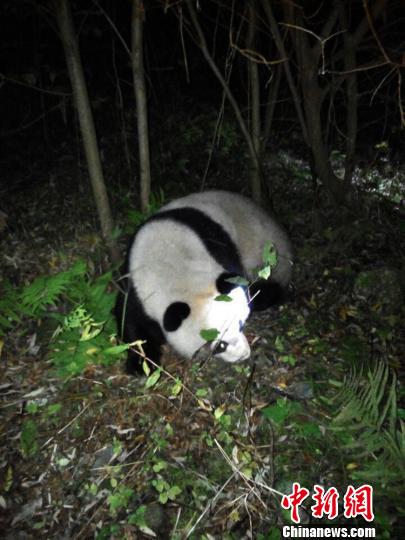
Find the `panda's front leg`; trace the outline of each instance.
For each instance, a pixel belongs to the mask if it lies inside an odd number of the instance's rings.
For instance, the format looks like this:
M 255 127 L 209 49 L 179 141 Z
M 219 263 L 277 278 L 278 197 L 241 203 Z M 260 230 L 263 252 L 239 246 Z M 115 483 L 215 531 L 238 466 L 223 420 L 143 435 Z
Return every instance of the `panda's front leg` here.
M 142 374 L 143 370 L 142 366 L 144 359 L 151 360 L 148 365 L 154 370 L 155 364 L 159 364 L 162 352 L 161 347 L 166 341 L 163 333 L 158 323 L 148 317 L 145 313 L 141 303 L 134 289 L 126 279 L 123 289 L 119 291 L 115 307 L 115 316 L 117 321 L 118 333 L 121 340 L 126 343 L 134 343 L 139 340 L 144 341 L 142 348 L 145 354 L 145 359 L 138 348 L 132 347 L 128 350 L 126 365 L 126 371 L 130 374 Z

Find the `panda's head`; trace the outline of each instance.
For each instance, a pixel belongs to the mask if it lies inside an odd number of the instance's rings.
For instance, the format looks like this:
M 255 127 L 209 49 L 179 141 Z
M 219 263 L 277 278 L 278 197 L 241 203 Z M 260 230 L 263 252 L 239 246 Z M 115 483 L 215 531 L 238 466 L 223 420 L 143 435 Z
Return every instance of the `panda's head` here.
M 189 298 L 187 302 L 175 302 L 169 305 L 164 314 L 163 321 L 163 326 L 168 341 L 176 351 L 186 357 L 191 358 L 203 347 L 208 346 L 200 332 L 207 330 L 215 330 L 219 333 L 216 338 L 208 344 L 211 352 L 215 357 L 227 362 L 237 362 L 245 360 L 250 357 L 250 347 L 247 340 L 242 331 L 250 312 L 246 293 L 243 287 L 236 285 L 224 287 L 217 282 L 217 286 Z M 222 293 L 226 295 L 225 299 L 221 297 Z
M 243 327 L 248 317 L 250 312 L 245 291 L 242 287 L 238 286 L 229 291 L 226 296 L 228 300 L 222 300 L 217 297 L 210 301 L 206 321 L 208 328 L 216 329 L 219 333 L 217 338 L 211 342 L 211 350 L 215 357 L 227 362 L 236 362 L 246 360 L 250 355 L 250 347 L 246 338 L 243 332 Z

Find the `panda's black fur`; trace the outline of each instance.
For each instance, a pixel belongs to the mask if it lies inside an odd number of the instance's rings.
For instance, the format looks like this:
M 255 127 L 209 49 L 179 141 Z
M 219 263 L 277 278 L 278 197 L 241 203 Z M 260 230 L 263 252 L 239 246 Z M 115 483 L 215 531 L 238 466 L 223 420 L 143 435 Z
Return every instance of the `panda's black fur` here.
M 183 322 L 199 316 L 195 312 L 191 313 L 192 299 L 194 295 L 198 297 L 197 307 L 201 305 L 205 314 L 206 303 L 212 302 L 211 296 L 205 300 L 208 290 L 214 294 L 232 294 L 238 286 L 227 281 L 232 276 L 249 276 L 249 269 L 245 267 L 240 248 L 232 238 L 244 225 L 244 220 L 251 230 L 255 230 L 255 218 L 262 237 L 263 231 L 262 221 L 268 220 L 268 242 L 274 242 L 282 257 L 289 257 L 288 265 L 283 262 L 287 276 L 282 278 L 256 281 L 249 288 L 250 302 L 249 309 L 260 310 L 282 301 L 290 275 L 289 269 L 291 254 L 288 238 L 278 225 L 251 201 L 238 195 L 220 191 L 212 191 L 188 196 L 174 201 L 149 218 L 138 230 L 131 241 L 119 284 L 119 291 L 115 308 L 119 335 L 127 343 L 141 339 L 145 341 L 143 348 L 147 358 L 159 363 L 162 345 L 169 339 L 176 350 L 177 341 L 182 345 L 186 341 L 196 338 L 187 334 L 181 335 Z M 131 350 L 128 355 L 127 366 L 128 373 L 138 371 L 140 366 L 139 354 Z M 186 253 L 197 254 L 196 260 L 186 261 L 176 260 L 178 253 L 182 253 Z M 158 295 L 169 305 L 152 304 L 149 296 Z M 200 286 L 200 277 L 204 284 L 200 290 L 187 290 L 187 282 Z M 147 295 L 148 271 L 155 286 Z M 233 201 L 246 212 L 233 212 Z M 246 307 L 242 305 L 241 327 L 246 317 Z M 138 247 L 142 237 L 148 240 L 144 249 Z M 233 309 L 237 312 L 238 304 L 236 291 Z M 149 258 L 149 267 L 143 269 L 142 262 Z M 153 254 L 153 250 L 161 242 L 161 250 Z M 196 265 L 195 276 L 188 266 Z M 165 275 L 165 267 L 172 271 L 172 275 Z M 183 351 L 183 355 L 191 356 L 193 351 Z M 221 221 L 230 227 L 227 231 Z M 179 287 L 182 292 L 175 298 Z M 212 304 L 215 311 L 219 305 Z M 139 250 L 134 260 L 133 253 Z M 253 236 L 249 241 L 255 243 Z M 205 329 L 203 323 L 199 330 Z M 255 261 L 259 267 L 261 261 Z M 149 256 L 149 246 L 152 252 Z

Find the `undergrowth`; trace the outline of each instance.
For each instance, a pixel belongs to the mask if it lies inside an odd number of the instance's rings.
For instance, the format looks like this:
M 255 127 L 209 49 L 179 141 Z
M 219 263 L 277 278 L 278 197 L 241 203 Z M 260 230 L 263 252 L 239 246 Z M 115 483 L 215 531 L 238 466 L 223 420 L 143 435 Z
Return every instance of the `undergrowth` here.
M 72 513 L 79 513 L 78 527 L 100 539 L 122 537 L 126 534 L 152 536 L 162 529 L 172 531 L 172 538 L 210 538 L 220 530 L 223 538 L 233 540 L 247 533 L 266 540 L 280 538 L 279 524 L 289 523 L 289 514 L 280 509 L 280 493 L 290 493 L 292 480 L 309 488 L 317 483 L 342 489 L 349 484 L 372 483 L 376 497 L 375 520 L 380 538 L 398 538 L 398 524 L 405 514 L 400 496 L 404 479 L 403 465 L 405 461 L 404 412 L 398 405 L 403 397 L 394 368 L 384 355 L 371 363 L 364 326 L 370 325 L 364 313 L 338 292 L 340 325 L 345 330 L 339 334 L 339 317 L 320 306 L 333 304 L 322 296 L 325 292 L 339 288 L 325 285 L 295 311 L 283 310 L 271 325 L 278 329 L 257 368 L 262 370 L 256 378 L 251 366 L 234 366 L 228 379 L 209 366 L 166 369 L 165 365 L 133 383 L 110 369 L 93 370 L 91 381 L 83 376 L 92 367 L 106 366 L 120 358 L 128 345 L 116 345 L 116 328 L 111 314 L 116 293 L 110 272 L 98 277 L 92 276 L 80 259 L 67 271 L 39 277 L 27 286 L 15 287 L 8 281 L 0 283 L 0 342 L 9 347 L 13 335 L 29 334 L 49 325 L 49 335 L 42 338 L 47 357 L 63 381 L 55 396 L 40 399 L 33 393 L 22 396 L 19 431 L 14 435 L 23 464 L 31 468 L 43 453 L 39 478 L 44 469 L 69 479 L 69 494 Z M 13 477 L 13 455 L 4 457 L 7 466 L 0 499 L 9 502 L 18 479 Z M 375 311 L 370 312 L 375 324 L 374 345 L 384 353 L 387 336 L 382 333 L 384 319 Z M 302 397 L 290 389 L 290 382 L 302 376 L 307 387 Z M 54 521 L 38 520 L 33 525 L 54 530 Z M 104 462 L 93 454 L 110 449 L 110 457 Z M 154 507 L 161 516 L 156 524 L 149 515 Z M 324 278 L 339 276 L 340 267 L 328 271 Z M 74 390 L 64 399 L 67 378 Z M 310 373 L 308 366 L 312 360 L 316 366 Z M 160 205 L 163 194 L 153 204 Z M 271 252 L 266 263 L 271 266 Z
M 18 288 L 14 287 L 8 282 L 2 283 L 2 295 L 0 301 L 0 336 L 5 336 L 6 332 L 13 330 L 23 332 L 35 322 L 42 325 L 46 319 L 53 330 L 51 337 L 47 345 L 49 358 L 55 367 L 58 375 L 64 378 L 82 373 L 89 363 L 110 364 L 127 349 L 127 345 L 117 345 L 115 341 L 115 326 L 111 314 L 115 299 L 115 291 L 111 285 L 112 273 L 108 272 L 94 279 L 88 275 L 85 261 L 79 260 L 69 270 L 52 275 L 37 277 L 31 284 Z

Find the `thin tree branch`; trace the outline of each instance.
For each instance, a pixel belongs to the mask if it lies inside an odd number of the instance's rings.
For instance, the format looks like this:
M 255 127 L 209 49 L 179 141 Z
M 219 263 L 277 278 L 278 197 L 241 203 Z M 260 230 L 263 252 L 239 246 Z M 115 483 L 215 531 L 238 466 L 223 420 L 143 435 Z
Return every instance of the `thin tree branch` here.
M 278 94 L 281 78 L 282 70 L 281 66 L 276 66 L 276 74 L 274 80 L 271 81 L 268 96 L 268 100 L 266 105 L 264 125 L 262 139 L 261 143 L 262 145 L 261 151 L 263 151 L 267 144 L 270 135 L 276 102 Z
M 208 64 L 220 83 L 234 111 L 241 130 L 245 138 L 248 145 L 250 155 L 255 168 L 260 169 L 259 162 L 251 136 L 248 130 L 239 107 L 229 87 L 222 74 L 218 68 L 208 49 L 205 37 L 197 17 L 192 0 L 187 0 L 186 4 L 194 27 L 197 33 L 199 42 L 198 44 Z
M 308 135 L 307 128 L 298 91 L 294 82 L 289 62 L 285 62 L 283 65 L 286 75 L 287 81 L 293 100 L 296 109 L 304 140 L 308 145 Z M 288 56 L 275 19 L 272 11 L 270 2 L 264 2 L 263 7 L 270 25 L 270 29 L 281 57 L 288 58 Z
M 391 59 L 388 56 L 383 46 L 375 29 L 373 21 L 372 16 L 368 8 L 367 1 L 368 0 L 363 0 L 363 4 L 366 15 L 367 20 L 371 31 L 383 57 L 387 63 L 392 63 Z
M 365 16 L 359 24 L 357 28 L 353 33 L 353 46 L 357 46 L 363 38 L 369 29 L 369 22 Z M 377 0 L 374 5 L 371 11 L 371 16 L 374 20 L 380 15 L 384 8 L 388 0 Z

